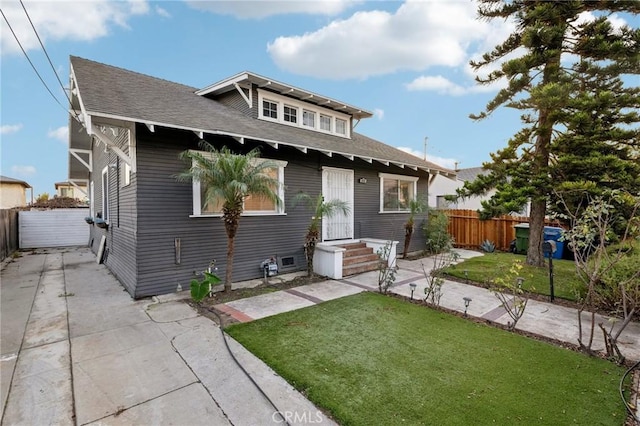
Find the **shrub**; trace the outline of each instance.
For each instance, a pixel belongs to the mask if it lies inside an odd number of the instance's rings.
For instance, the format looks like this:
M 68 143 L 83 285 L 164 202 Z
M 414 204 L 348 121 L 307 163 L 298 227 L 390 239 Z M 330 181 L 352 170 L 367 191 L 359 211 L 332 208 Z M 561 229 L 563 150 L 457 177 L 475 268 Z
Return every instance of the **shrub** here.
M 423 229 L 426 239 L 426 251 L 430 254 L 434 254 L 450 250 L 453 246 L 454 240 L 452 236 L 447 232 L 449 220 L 445 212 L 433 209 L 428 209 L 428 219 Z

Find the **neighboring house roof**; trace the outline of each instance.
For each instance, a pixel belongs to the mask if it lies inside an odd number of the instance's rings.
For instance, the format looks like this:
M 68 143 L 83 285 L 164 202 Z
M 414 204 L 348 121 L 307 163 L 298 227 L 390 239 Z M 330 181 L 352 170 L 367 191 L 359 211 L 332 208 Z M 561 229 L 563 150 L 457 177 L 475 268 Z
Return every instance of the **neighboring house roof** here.
M 4 183 L 19 184 L 23 185 L 26 188 L 33 188 L 27 182 L 20 180 L 0 175 L 0 183 Z
M 450 176 L 455 176 L 455 172 L 360 134 L 352 132 L 352 139 L 330 135 L 253 118 L 221 103 L 197 94 L 199 89 L 77 57 L 71 56 L 71 72 L 76 85 L 83 113 L 92 116 L 131 121 L 147 124 L 250 139 L 295 147 L 304 150 L 311 149 L 330 154 L 338 154 L 353 158 L 358 157 L 370 162 L 374 160 Z M 246 74 L 248 78 L 259 78 L 256 74 Z M 215 90 L 215 85 L 202 90 Z
M 484 175 L 487 171 L 481 167 L 473 167 L 471 168 L 457 169 L 457 179 L 465 182 L 469 181 L 473 181 L 480 175 Z

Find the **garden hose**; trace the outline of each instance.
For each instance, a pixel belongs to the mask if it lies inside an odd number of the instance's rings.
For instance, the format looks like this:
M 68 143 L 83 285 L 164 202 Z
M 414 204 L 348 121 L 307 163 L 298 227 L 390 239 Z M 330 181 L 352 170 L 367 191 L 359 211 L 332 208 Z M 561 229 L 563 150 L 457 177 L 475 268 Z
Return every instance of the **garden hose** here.
M 620 395 L 623 402 L 628 413 L 634 421 L 634 423 L 640 425 L 640 419 L 626 400 L 624 396 L 624 382 L 629 374 L 634 370 L 640 366 L 640 361 L 638 361 L 624 373 L 621 379 L 619 389 Z M 640 395 L 637 395 L 636 398 L 638 401 Z M 639 410 L 639 407 L 636 407 L 636 410 Z

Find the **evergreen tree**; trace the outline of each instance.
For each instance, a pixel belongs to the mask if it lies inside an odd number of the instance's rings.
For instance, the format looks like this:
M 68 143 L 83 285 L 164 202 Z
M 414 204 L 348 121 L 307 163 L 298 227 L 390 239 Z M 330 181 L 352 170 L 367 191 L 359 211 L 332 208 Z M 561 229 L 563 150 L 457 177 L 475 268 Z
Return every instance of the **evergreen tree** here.
M 550 196 L 558 183 L 559 173 L 555 171 L 567 142 L 558 136 L 572 127 L 578 134 L 583 130 L 571 124 L 569 110 L 574 109 L 580 111 L 588 105 L 579 103 L 580 86 L 575 77 L 581 70 L 564 64 L 573 57 L 582 58 L 596 70 L 602 71 L 614 81 L 618 74 L 637 73 L 640 32 L 627 28 L 615 31 L 601 19 L 596 19 L 594 24 L 579 24 L 582 13 L 640 12 L 640 1 L 564 1 L 560 2 L 517 0 L 507 1 L 479 0 L 479 16 L 485 19 L 512 19 L 516 24 L 516 29 L 505 41 L 483 56 L 482 60 L 470 62 L 475 71 L 498 62 L 499 69 L 476 79 L 480 84 L 489 84 L 505 78 L 509 83 L 487 105 L 484 111 L 471 117 L 478 120 L 485 118 L 501 106 L 522 110 L 523 128 L 508 141 L 507 147 L 491 154 L 491 160 L 482 166 L 490 172 L 469 183 L 457 194 L 462 197 L 483 194 L 495 188 L 497 193 L 483 204 L 481 216 L 485 218 L 520 210 L 527 202 L 531 201 L 529 247 L 527 257 L 527 264 L 540 266 L 544 264 L 542 249 L 544 221 Z M 598 133 L 596 144 L 607 143 L 595 125 L 593 132 Z M 612 129 L 625 120 L 621 119 L 606 124 Z M 612 105 L 610 113 L 615 117 L 618 106 Z M 590 105 L 600 111 L 600 105 L 596 103 Z

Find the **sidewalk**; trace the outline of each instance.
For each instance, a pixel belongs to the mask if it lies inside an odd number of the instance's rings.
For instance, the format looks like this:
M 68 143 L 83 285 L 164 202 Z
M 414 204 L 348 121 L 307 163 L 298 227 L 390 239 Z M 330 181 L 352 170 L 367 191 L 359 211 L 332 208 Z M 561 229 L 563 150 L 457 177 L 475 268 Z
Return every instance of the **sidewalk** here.
M 227 351 L 218 326 L 178 299 L 189 294 L 161 296 L 152 300 L 133 301 L 105 267 L 95 263 L 95 257 L 86 247 L 64 250 L 53 249 L 24 254 L 2 270 L 1 292 L 1 371 L 2 424 L 119 424 L 258 425 L 283 423 L 276 411 L 235 363 Z M 377 270 L 341 280 L 331 280 L 216 305 L 218 309 L 243 322 L 265 317 L 365 291 L 377 291 Z M 317 419 L 318 409 L 263 363 L 230 338 L 232 352 L 283 414 L 291 420 Z M 531 301 L 518 325 L 519 329 L 575 344 L 578 336 L 576 310 L 544 302 Z M 509 318 L 496 297 L 486 289 L 447 280 L 443 287 L 442 307 L 464 312 L 463 296 L 472 298 L 467 314 L 505 324 Z M 392 292 L 410 297 L 410 283 L 416 283 L 415 299 L 424 294 L 425 278 L 422 271 L 422 263 L 429 269 L 429 258 L 413 261 L 398 260 L 399 270 Z M 621 350 L 630 359 L 640 359 L 640 323 L 631 323 L 619 341 Z M 480 255 L 476 252 L 460 250 L 462 258 Z M 598 332 L 595 348 L 604 348 Z M 322 414 L 322 424 L 335 424 Z
M 275 409 L 235 363 L 227 351 L 218 326 L 208 319 L 200 316 L 182 300 L 153 303 L 149 300 L 133 301 L 104 266 L 95 264 L 95 256 L 86 248 L 38 250 L 35 254 L 26 253 L 3 268 L 1 286 L 1 334 L 2 425 L 34 425 L 47 424 L 70 425 L 101 424 L 262 425 L 283 423 Z M 240 362 L 284 415 L 292 419 L 312 419 L 318 424 L 318 409 L 263 363 L 231 339 L 230 347 Z M 323 424 L 335 424 L 320 413 Z

